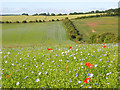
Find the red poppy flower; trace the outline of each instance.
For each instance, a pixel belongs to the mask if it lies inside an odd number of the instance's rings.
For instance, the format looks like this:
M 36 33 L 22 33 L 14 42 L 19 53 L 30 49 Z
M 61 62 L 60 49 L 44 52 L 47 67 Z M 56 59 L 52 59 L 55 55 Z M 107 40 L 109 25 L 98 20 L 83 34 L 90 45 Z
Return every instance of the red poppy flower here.
M 105 45 L 102 47 L 105 48 L 107 46 Z
M 12 48 L 11 46 L 10 48 Z
M 86 78 L 84 81 L 84 82 L 89 83 L 90 82 L 90 78 Z
M 47 48 L 47 50 L 53 50 L 51 48 Z
M 87 67 L 91 65 L 89 62 L 84 64 L 86 65 L 84 66 L 88 66 Z
M 69 47 L 69 49 L 72 49 L 72 47 Z
M 89 67 L 91 69 L 92 69 L 94 65 L 91 64 Z
M 11 75 L 11 74 L 7 75 L 6 76 L 7 80 Z

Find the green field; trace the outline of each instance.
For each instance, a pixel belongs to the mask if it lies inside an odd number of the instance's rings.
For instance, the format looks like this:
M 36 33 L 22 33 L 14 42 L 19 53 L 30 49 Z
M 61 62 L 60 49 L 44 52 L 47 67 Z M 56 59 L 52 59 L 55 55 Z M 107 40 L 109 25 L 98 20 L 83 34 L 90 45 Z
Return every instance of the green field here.
M 73 42 L 69 40 L 69 39 L 66 34 L 65 30 L 62 24 L 62 22 L 48 22 L 44 23 L 34 23 L 18 24 L 3 24 L 2 27 L 3 31 L 2 29 L 2 43 L 3 47 L 18 46 L 29 46 L 46 45 L 54 45 L 59 44 L 57 45 L 64 44 L 73 44 Z
M 20 16 L 0 16 L 0 19 L 2 17 L 2 21 L 9 21 L 14 22 L 18 21 L 21 22 L 25 20 L 28 22 L 31 21 L 39 20 L 43 20 L 48 21 L 54 19 L 55 20 L 59 19 L 60 20 L 65 19 L 67 17 L 70 19 L 74 19 L 75 18 L 84 16 L 97 15 L 98 14 L 99 15 L 103 13 L 97 13 L 95 14 L 88 14 L 76 15 L 72 15 L 58 16 L 31 16 L 33 15 L 27 16 L 23 16 L 25 15 Z
M 118 47 L 117 45 L 109 44 L 106 45 L 106 48 L 103 48 L 103 45 L 92 44 L 90 45 L 85 44 L 83 45 L 72 45 L 66 46 L 66 45 L 61 47 L 59 46 L 52 46 L 52 51 L 48 51 L 46 47 L 37 47 L 31 48 L 33 47 L 21 48 L 6 48 L 2 49 L 2 59 L 3 57 L 2 66 L 2 88 L 119 88 L 118 83 L 119 85 L 118 78 L 118 74 L 119 72 L 117 71 L 118 65 L 117 67 L 118 59 Z M 85 66 L 85 62 L 86 63 L 88 62 L 93 65 L 94 65 L 91 69 Z M 84 80 L 89 77 L 90 78 L 90 82 L 88 84 L 84 82 Z M 73 47 L 69 50 L 69 46 Z
M 102 17 L 98 18 L 94 18 L 84 19 L 72 20 L 72 21 L 75 26 L 77 30 L 79 30 L 80 33 L 83 34 L 83 38 L 84 40 L 88 40 L 90 36 L 91 35 L 95 33 L 98 34 L 106 32 L 111 32 L 117 35 L 118 35 L 118 17 Z
M 69 39 L 66 34 L 65 29 L 61 21 L 57 21 L 53 22 L 31 23 L 20 23 L 18 24 L 14 23 L 6 24 L 2 24 L 2 44 L 3 48 L 1 49 L 0 50 L 0 54 L 2 54 L 2 58 L 1 62 L 2 64 L 2 68 L 1 72 L 0 79 L 2 82 L 1 88 L 6 88 L 120 88 L 118 79 L 119 75 L 118 66 L 118 44 L 105 44 L 106 46 L 107 47 L 103 48 L 104 44 L 77 44 L 69 40 Z M 117 28 L 118 24 L 117 21 L 117 17 L 102 17 L 100 18 L 93 18 L 77 20 L 72 20 L 76 28 L 84 35 L 84 39 L 87 40 L 89 36 L 93 33 L 101 33 L 109 31 L 117 34 Z M 84 65 L 89 62 L 94 67 L 90 68 Z M 90 79 L 89 83 L 84 82 L 86 78 L 90 78 Z M 47 48 L 51 48 L 53 50 L 47 50 Z M 97 32 L 92 32 L 92 28 L 93 29 Z M 69 47 L 73 47 L 70 50 Z

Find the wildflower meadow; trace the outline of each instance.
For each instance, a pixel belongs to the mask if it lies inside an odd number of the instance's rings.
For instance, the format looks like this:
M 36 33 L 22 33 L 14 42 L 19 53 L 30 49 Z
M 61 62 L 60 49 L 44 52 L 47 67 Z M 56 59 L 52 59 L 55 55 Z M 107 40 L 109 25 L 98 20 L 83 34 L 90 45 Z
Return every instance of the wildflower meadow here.
M 117 71 L 118 65 L 117 66 L 118 58 L 118 44 L 82 44 L 80 45 L 67 45 L 63 46 L 37 47 L 19 47 L 21 48 L 14 47 L 4 48 L 1 50 L 3 60 L 2 63 L 2 69 L 0 78 L 2 81 L 2 88 L 118 88 L 118 76 L 119 72 Z

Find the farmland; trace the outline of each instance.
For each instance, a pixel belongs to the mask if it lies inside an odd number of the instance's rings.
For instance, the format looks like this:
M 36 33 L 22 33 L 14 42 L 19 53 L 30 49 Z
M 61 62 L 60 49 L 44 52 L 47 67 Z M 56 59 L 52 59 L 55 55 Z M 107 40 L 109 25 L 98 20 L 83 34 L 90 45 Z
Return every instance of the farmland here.
M 118 74 L 117 70 L 118 54 L 118 45 L 116 44 L 106 44 L 106 48 L 103 48 L 103 44 L 96 44 L 92 45 L 88 44 L 81 45 L 83 44 L 79 45 L 67 45 L 61 47 L 59 46 L 51 46 L 51 50 L 47 50 L 47 47 L 35 47 L 13 48 L 6 48 L 2 49 L 2 59 L 3 57 L 2 66 L 2 88 L 118 88 Z M 92 68 L 85 66 L 86 62 L 87 64 L 88 62 L 93 65 Z M 84 80 L 90 77 L 90 82 Z M 69 49 L 70 46 L 73 48 L 69 50 Z
M 114 35 L 118 35 L 118 17 L 102 17 L 98 18 L 94 18 L 84 19 L 72 20 L 72 21 L 75 26 L 77 30 L 79 30 L 80 33 L 83 34 L 83 39 L 85 40 L 89 40 L 90 35 L 94 34 L 98 34 L 106 32 L 110 32 L 116 34 Z
M 31 23 L 21 23 L 17 24 L 17 23 L 2 24 L 2 44 L 3 48 L 1 49 L 0 50 L 0 54 L 2 54 L 2 70 L 0 78 L 2 81 L 2 88 L 119 88 L 118 83 L 119 85 L 118 78 L 119 74 L 118 67 L 118 44 L 77 44 L 69 40 L 69 39 L 66 34 L 64 26 L 63 26 L 61 21 L 57 21 L 53 22 Z M 72 21 L 75 26 L 84 36 L 84 40 L 88 40 L 89 36 L 93 33 L 100 33 L 107 32 L 107 31 L 115 33 L 117 36 L 117 17 L 102 17 L 98 18 L 93 18 L 73 20 Z M 13 17 L 14 21 L 19 20 L 14 18 Z M 91 66 L 86 65 L 89 61 L 89 65 Z M 46 49 L 49 48 L 53 50 Z M 37 16 L 33 16 L 31 17 L 35 17 Z
M 73 19 L 79 17 L 85 16 L 94 15 L 98 14 L 99 15 L 103 13 L 97 13 L 95 14 L 88 14 L 76 15 L 72 15 L 58 16 L 31 16 L 33 15 L 27 16 L 23 15 L 21 16 L 0 16 L 1 17 L 2 17 L 2 21 L 9 21 L 14 22 L 18 21 L 21 22 L 25 20 L 28 22 L 31 21 L 39 20 L 43 20 L 48 21 L 54 19 L 55 20 L 59 19 L 60 20 L 65 19 L 67 16 L 69 19 Z
M 69 40 L 69 39 L 66 34 L 65 30 L 61 22 L 48 22 L 44 23 L 35 23 L 19 24 L 3 24 L 2 27 L 3 31 L 2 29 L 2 41 L 3 41 L 2 43 L 3 47 L 8 47 L 13 46 L 11 47 L 20 46 L 37 46 L 37 45 L 41 46 L 45 45 L 46 46 L 58 44 L 58 45 L 63 44 L 73 44 L 73 42 Z

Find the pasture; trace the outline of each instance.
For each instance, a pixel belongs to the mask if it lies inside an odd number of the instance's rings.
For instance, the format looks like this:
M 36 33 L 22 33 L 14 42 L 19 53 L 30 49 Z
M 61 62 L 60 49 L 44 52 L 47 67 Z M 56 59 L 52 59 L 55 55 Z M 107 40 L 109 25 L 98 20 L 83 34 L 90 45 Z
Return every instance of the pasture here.
M 47 47 L 37 47 L 11 48 L 3 48 L 2 51 L 2 59 L 3 57 L 2 66 L 2 78 L 1 76 L 2 84 L 2 88 L 118 88 L 118 74 L 117 70 L 118 66 L 117 67 L 118 57 L 118 45 L 116 44 L 106 44 L 106 48 L 103 48 L 103 44 L 81 44 L 81 45 L 65 45 L 61 47 L 59 46 L 51 46 L 51 50 L 47 50 Z M 91 67 L 89 67 L 85 64 L 89 62 L 91 65 Z M 73 48 L 69 50 L 70 46 Z
M 85 40 L 89 40 L 90 35 L 94 34 L 98 34 L 106 32 L 110 32 L 116 34 L 114 35 L 118 35 L 118 17 L 101 17 L 97 18 L 92 18 L 84 19 L 72 20 L 73 24 L 74 24 L 77 30 L 79 30 L 79 32 L 83 34 L 83 39 Z
M 69 40 L 69 39 L 66 34 L 65 30 L 62 24 L 62 22 L 48 22 L 44 23 L 34 23 L 18 24 L 3 24 L 2 27 L 2 43 L 3 47 L 9 47 L 13 46 L 11 47 L 22 46 L 45 46 L 54 45 L 58 44 L 56 45 L 67 44 L 73 44 L 73 42 Z
M 9 21 L 14 22 L 18 21 L 21 22 L 25 20 L 28 22 L 31 21 L 39 20 L 43 20 L 48 21 L 54 19 L 55 20 L 59 19 L 60 20 L 65 19 L 67 16 L 69 19 L 73 19 L 79 17 L 85 16 L 94 15 L 98 14 L 99 15 L 103 13 L 97 13 L 95 14 L 88 14 L 76 15 L 72 15 L 58 16 L 31 16 L 33 15 L 27 16 L 23 15 L 19 16 L 1 16 L 0 17 L 2 17 L 2 21 Z

